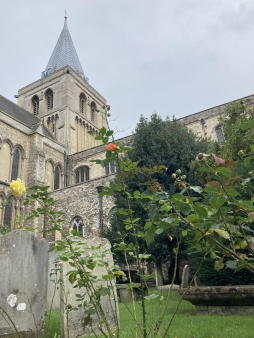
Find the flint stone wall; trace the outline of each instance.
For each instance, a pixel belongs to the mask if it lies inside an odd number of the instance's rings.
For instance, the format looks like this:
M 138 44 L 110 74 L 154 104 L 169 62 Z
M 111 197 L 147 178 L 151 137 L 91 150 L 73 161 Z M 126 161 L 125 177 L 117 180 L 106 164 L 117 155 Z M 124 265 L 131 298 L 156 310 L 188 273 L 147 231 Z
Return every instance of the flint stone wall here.
M 49 245 L 45 239 L 38 240 L 32 233 L 24 230 L 16 230 L 0 237 L 0 274 L 1 278 L 0 291 L 0 306 L 8 315 L 14 323 L 19 332 L 22 332 L 21 337 L 37 338 L 44 337 L 44 318 L 46 302 L 47 286 L 48 260 L 48 251 Z M 0 337 L 8 337 L 12 332 L 1 314 L 0 317 Z
M 75 338 L 78 336 L 86 336 L 92 334 L 92 331 L 90 325 L 83 329 L 84 317 L 84 308 L 79 308 L 78 311 L 70 311 L 68 314 L 68 321 L 67 316 L 68 308 L 73 307 L 77 307 L 79 303 L 76 300 L 76 294 L 82 294 L 86 292 L 86 288 L 73 288 L 74 284 L 69 283 L 69 277 L 68 272 L 75 269 L 70 266 L 67 261 L 62 264 L 62 271 L 61 278 L 62 282 L 60 285 L 60 296 L 63 301 L 60 302 L 61 316 L 61 338 Z M 114 280 L 112 280 L 113 290 L 109 296 L 101 296 L 101 305 L 107 317 L 110 327 L 114 330 L 116 326 L 115 320 L 119 319 L 117 298 L 116 285 Z M 98 253 L 108 249 L 109 251 L 105 258 L 110 268 L 114 263 L 112 254 L 110 250 L 111 246 L 108 240 L 104 238 L 94 237 L 89 237 L 86 239 L 74 237 L 70 238 L 76 240 L 79 242 L 83 241 L 84 243 L 85 256 L 90 255 L 92 251 L 91 249 L 85 249 L 93 246 L 96 248 L 100 245 L 100 249 L 94 251 Z M 92 275 L 96 276 L 100 280 L 102 276 L 107 274 L 105 267 L 100 267 L 97 265 L 92 272 Z M 92 328 L 95 333 L 100 334 L 99 325 L 100 320 L 96 315 L 92 315 Z M 106 288 L 108 284 L 104 281 L 98 281 L 95 286 L 101 285 Z M 89 298 L 86 296 L 84 300 L 89 302 Z M 82 251 L 82 246 L 80 248 Z

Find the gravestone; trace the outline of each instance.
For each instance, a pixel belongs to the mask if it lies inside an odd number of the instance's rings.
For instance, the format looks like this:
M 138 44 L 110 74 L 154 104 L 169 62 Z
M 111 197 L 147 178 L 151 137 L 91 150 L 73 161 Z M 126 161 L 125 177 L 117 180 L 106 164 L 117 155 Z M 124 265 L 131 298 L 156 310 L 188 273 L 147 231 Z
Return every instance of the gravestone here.
M 189 283 L 189 276 L 190 270 L 188 265 L 185 265 L 183 269 L 182 276 L 181 284 L 181 288 L 187 288 Z
M 201 285 L 200 280 L 198 276 L 197 275 L 194 279 L 194 285 L 195 287 L 199 287 Z
M 69 276 L 68 272 L 75 269 L 68 264 L 68 262 L 63 262 L 61 276 L 62 282 L 60 285 L 60 294 L 61 300 L 60 304 L 61 316 L 61 338 L 75 338 L 78 336 L 89 335 L 93 333 L 93 331 L 97 334 L 101 334 L 99 327 L 104 324 L 100 324 L 101 320 L 95 313 L 91 315 L 92 322 L 84 328 L 84 307 L 80 308 L 77 306 L 81 303 L 76 301 L 76 294 L 83 294 L 87 291 L 85 287 L 78 288 L 80 287 L 72 288 L 76 285 L 69 282 Z M 93 237 L 83 238 L 71 237 L 69 238 L 79 243 L 83 242 L 83 245 L 79 246 L 79 249 L 85 251 L 82 255 L 82 257 L 87 257 L 93 252 L 99 253 L 108 250 L 106 257 L 104 259 L 110 268 L 114 264 L 112 255 L 110 250 L 111 246 L 108 240 L 100 237 Z M 111 282 L 113 288 L 109 295 L 102 296 L 100 302 L 112 331 L 114 331 L 119 319 L 117 295 L 115 281 L 114 278 Z M 102 280 L 102 276 L 107 274 L 107 270 L 104 266 L 102 267 L 97 264 L 95 268 L 91 271 L 92 275 L 97 277 L 98 282 L 94 282 L 94 288 L 100 285 L 103 287 L 107 287 L 107 281 Z M 89 302 L 89 297 L 86 295 L 82 303 L 85 301 Z M 77 311 L 70 311 L 71 308 L 77 308 Z M 91 247 L 97 248 L 92 251 Z
M 44 318 L 46 302 L 47 286 L 48 260 L 48 252 L 49 246 L 45 239 L 38 239 L 30 232 L 23 230 L 16 230 L 0 237 L 0 306 L 3 310 L 0 316 L 0 337 L 14 337 L 14 329 L 13 322 L 21 337 L 37 338 L 44 337 Z

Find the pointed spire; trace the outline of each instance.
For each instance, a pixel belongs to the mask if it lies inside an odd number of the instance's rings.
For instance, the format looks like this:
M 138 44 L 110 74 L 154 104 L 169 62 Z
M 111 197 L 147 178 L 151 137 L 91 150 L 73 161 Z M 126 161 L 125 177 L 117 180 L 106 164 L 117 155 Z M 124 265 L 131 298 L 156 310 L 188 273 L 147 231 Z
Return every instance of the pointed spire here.
M 67 14 L 65 10 L 65 17 L 64 26 L 56 45 L 48 63 L 46 69 L 42 74 L 42 78 L 68 65 L 86 81 L 88 82 L 88 78 L 85 76 L 76 51 L 70 34 L 68 29 L 67 22 Z

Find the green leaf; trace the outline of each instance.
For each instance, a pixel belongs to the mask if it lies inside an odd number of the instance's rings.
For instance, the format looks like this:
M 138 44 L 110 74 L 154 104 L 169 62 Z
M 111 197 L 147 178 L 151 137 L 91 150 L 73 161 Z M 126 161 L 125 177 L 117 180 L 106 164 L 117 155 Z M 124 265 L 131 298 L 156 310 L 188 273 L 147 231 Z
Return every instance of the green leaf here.
M 155 230 L 155 233 L 159 235 L 160 234 L 164 232 L 164 229 L 160 228 L 159 228 Z
M 230 235 L 229 234 L 226 230 L 218 229 L 213 229 L 213 231 L 219 234 L 222 238 L 230 240 L 228 239 L 230 239 Z
M 200 218 L 198 214 L 191 214 L 186 217 L 187 221 L 189 221 L 191 223 L 196 223 L 200 222 Z M 202 214 L 202 209 L 201 212 Z M 206 218 L 205 216 L 204 218 Z
M 217 196 L 219 197 L 214 197 L 210 199 L 209 200 L 209 204 L 214 208 L 219 209 L 227 200 L 228 199 L 224 196 Z
M 217 166 L 216 171 L 220 173 L 224 176 L 227 177 L 231 177 L 231 171 L 233 171 L 229 168 L 223 167 L 218 167 Z
M 150 294 L 150 295 L 143 297 L 147 300 L 150 301 L 159 297 L 159 295 L 154 293 L 155 294 Z
M 157 207 L 154 205 L 149 209 L 148 215 L 150 220 L 158 220 L 159 216 L 159 212 Z
M 254 120 L 248 120 L 247 122 L 243 122 L 240 127 L 241 127 L 242 130 L 245 130 L 250 129 L 254 127 Z
M 100 134 L 104 136 L 105 135 L 107 131 L 105 127 L 102 127 L 99 132 Z
M 145 234 L 145 238 L 148 246 L 150 244 L 154 241 L 154 239 L 156 227 L 152 225 L 149 229 Z
M 106 136 L 108 137 L 114 134 L 114 131 L 112 130 L 110 130 L 106 132 Z
M 190 206 L 186 203 L 185 203 L 180 207 L 180 211 L 186 216 L 191 212 L 191 210 Z
M 182 230 L 182 236 L 185 237 L 187 236 L 188 232 L 187 230 Z
M 234 197 L 239 195 L 239 194 L 235 189 L 229 188 L 225 188 L 228 195 L 229 195 Z
M 162 200 L 164 200 L 168 198 L 168 194 L 165 192 L 160 192 L 156 194 L 154 198 L 155 201 Z
M 194 209 L 197 215 L 202 219 L 206 218 L 205 219 L 209 216 L 208 215 L 207 210 L 200 204 L 202 203 L 195 203 L 194 205 Z
M 197 169 L 198 171 L 203 172 L 212 172 L 212 169 L 207 167 L 201 167 Z
M 236 270 L 237 268 L 237 261 L 227 261 L 226 264 L 227 267 L 231 269 Z
M 189 186 L 190 189 L 200 194 L 204 191 L 203 190 L 201 187 L 197 186 Z

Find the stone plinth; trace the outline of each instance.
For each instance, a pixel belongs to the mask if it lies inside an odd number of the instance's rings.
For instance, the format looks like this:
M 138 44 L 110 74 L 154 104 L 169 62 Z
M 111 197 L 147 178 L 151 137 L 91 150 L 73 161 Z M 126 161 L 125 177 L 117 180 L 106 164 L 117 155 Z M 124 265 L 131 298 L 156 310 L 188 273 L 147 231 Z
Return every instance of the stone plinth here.
M 220 315 L 243 314 L 254 314 L 254 286 L 220 286 L 216 287 L 191 287 L 183 297 L 183 299 L 188 301 L 196 306 L 196 310 L 198 315 L 214 315 L 212 314 Z M 186 289 L 180 289 L 179 292 L 182 296 L 186 290 Z

